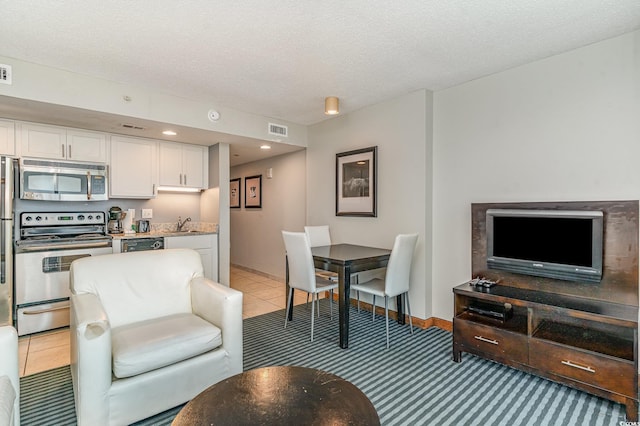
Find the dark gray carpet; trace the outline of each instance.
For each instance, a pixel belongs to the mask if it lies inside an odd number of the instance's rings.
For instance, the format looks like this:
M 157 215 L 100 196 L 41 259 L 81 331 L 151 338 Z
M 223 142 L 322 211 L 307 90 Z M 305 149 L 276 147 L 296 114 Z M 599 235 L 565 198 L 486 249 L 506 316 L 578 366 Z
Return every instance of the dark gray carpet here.
M 361 389 L 376 406 L 382 425 L 615 425 L 624 420 L 624 406 L 496 363 L 465 354 L 460 365 L 451 361 L 452 334 L 434 327 L 426 330 L 415 329 L 413 337 L 409 333 L 409 327 L 390 322 L 391 349 L 385 349 L 384 319 L 378 316 L 372 324 L 370 312 L 351 310 L 350 347 L 346 351 L 338 347 L 338 324 L 335 306 L 333 321 L 328 318 L 328 306 L 324 303 L 321 317 L 316 323 L 314 342 L 309 342 L 310 326 L 309 311 L 303 305 L 294 309 L 294 321 L 284 330 L 284 312 L 280 311 L 244 320 L 244 370 L 273 365 L 297 365 L 321 369 L 345 378 Z M 21 379 L 21 412 L 23 425 L 75 425 L 72 390 L 68 366 Z M 141 422 L 136 425 L 169 425 L 179 410 L 178 407 Z

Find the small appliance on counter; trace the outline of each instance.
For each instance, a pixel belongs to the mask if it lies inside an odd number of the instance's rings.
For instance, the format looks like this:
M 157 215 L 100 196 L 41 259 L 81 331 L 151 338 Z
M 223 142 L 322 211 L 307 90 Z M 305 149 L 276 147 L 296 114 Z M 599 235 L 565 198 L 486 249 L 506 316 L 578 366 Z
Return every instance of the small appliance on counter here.
M 114 206 L 109 210 L 108 214 L 109 218 L 107 227 L 108 229 L 108 233 L 113 234 L 119 234 L 123 233 L 124 228 L 123 227 L 123 219 L 126 217 L 127 213 L 123 211 L 120 207 Z
M 122 231 L 126 234 L 135 234 L 136 232 L 134 228 L 133 229 L 134 224 L 133 220 L 135 215 L 135 209 L 128 209 L 128 211 L 124 214 L 122 224 Z
M 138 233 L 149 233 L 150 231 L 150 224 L 149 220 L 137 220 L 136 223 L 136 228 Z

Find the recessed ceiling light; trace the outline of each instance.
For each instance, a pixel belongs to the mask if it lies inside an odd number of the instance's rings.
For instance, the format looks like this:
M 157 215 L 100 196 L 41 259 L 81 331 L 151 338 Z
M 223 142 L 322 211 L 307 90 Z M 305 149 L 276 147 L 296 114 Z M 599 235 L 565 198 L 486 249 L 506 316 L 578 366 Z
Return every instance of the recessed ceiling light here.
M 266 144 L 264 144 L 260 146 L 260 149 L 264 150 L 268 150 L 271 149 L 271 146 Z
M 162 132 L 165 135 L 170 136 L 174 136 L 178 134 L 174 131 L 168 130 L 166 130 Z

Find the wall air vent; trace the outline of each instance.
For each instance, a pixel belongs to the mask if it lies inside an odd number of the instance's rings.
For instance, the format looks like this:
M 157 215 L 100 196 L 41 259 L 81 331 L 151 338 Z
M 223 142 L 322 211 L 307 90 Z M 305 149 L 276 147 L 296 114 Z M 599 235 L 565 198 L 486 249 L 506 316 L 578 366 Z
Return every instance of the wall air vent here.
M 142 127 L 130 124 L 122 124 L 122 127 L 125 128 L 135 130 L 146 130 Z
M 276 124 L 272 123 L 269 123 L 268 128 L 268 133 L 271 135 L 286 137 L 288 137 L 288 127 L 286 126 Z
M 12 67 L 9 65 L 4 64 L 0 64 L 0 83 L 5 84 L 11 85 L 12 83 Z

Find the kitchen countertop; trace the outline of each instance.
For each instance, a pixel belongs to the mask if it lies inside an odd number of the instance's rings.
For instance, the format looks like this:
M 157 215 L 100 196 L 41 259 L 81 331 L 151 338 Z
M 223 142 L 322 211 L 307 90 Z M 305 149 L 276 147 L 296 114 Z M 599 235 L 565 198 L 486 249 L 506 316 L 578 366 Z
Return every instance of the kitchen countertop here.
M 189 222 L 186 227 L 186 231 L 175 231 L 176 225 L 175 223 L 155 223 L 151 224 L 151 231 L 147 233 L 117 234 L 108 234 L 115 240 L 138 238 L 153 238 L 162 237 L 185 236 L 216 234 L 218 233 L 218 227 L 216 223 L 198 222 Z

